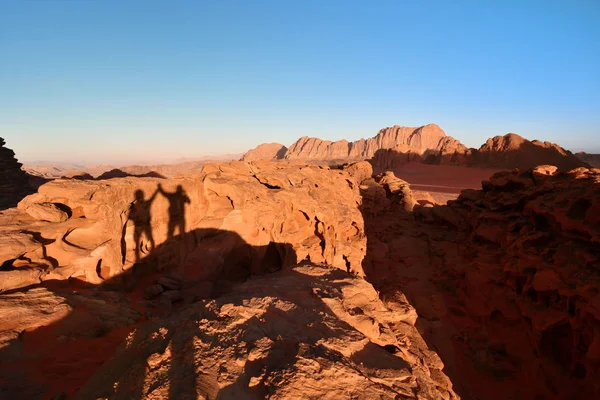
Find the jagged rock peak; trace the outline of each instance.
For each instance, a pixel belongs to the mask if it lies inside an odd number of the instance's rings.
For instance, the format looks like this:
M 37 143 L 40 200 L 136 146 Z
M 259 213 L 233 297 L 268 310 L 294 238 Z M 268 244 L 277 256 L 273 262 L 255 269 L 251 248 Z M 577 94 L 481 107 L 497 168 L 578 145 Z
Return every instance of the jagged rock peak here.
M 287 147 L 279 143 L 272 142 L 274 143 L 264 143 L 259 145 L 255 148 L 250 150 L 243 155 L 240 160 L 249 162 L 250 161 L 267 160 L 267 161 L 283 159 L 287 151 Z

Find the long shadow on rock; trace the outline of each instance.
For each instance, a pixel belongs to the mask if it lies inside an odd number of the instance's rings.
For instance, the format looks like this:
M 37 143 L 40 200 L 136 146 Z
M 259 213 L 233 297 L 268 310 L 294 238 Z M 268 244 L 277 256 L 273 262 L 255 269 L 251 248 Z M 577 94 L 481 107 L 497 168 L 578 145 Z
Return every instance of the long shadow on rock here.
M 160 337 L 161 328 L 159 319 L 169 315 L 181 305 L 224 294 L 235 284 L 246 280 L 252 275 L 259 275 L 277 271 L 284 267 L 296 264 L 295 252 L 290 244 L 272 242 L 265 246 L 250 246 L 235 232 L 216 229 L 198 229 L 172 237 L 157 246 L 125 272 L 95 285 L 75 280 L 63 281 L 45 281 L 40 284 L 1 293 L 9 304 L 19 304 L 27 310 L 28 305 L 23 303 L 25 293 L 38 299 L 47 299 L 52 305 L 46 313 L 64 316 L 34 330 L 21 332 L 18 337 L 5 343 L 0 352 L 1 398 L 22 399 L 48 398 L 55 395 L 59 398 L 70 398 L 95 372 L 124 340 L 131 343 L 132 352 L 142 339 L 136 333 L 141 324 L 150 324 Z M 179 375 L 178 371 L 187 370 L 190 363 L 189 342 L 173 342 L 172 353 L 176 354 L 169 373 Z M 190 379 L 172 382 L 171 398 L 196 398 Z M 133 388 L 143 387 L 144 368 L 128 372 L 127 379 Z M 140 390 L 120 398 L 137 399 L 145 398 Z M 170 337 L 165 335 L 166 342 L 158 341 L 151 346 L 163 348 Z M 30 306 L 35 308 L 35 298 Z
M 194 399 L 201 395 L 210 399 L 267 398 L 273 387 L 279 388 L 278 382 L 283 383 L 287 394 L 296 398 L 310 394 L 310 385 L 305 385 L 307 372 L 319 365 L 334 367 L 338 374 L 351 372 L 372 385 L 364 376 L 380 368 L 407 376 L 411 374 L 409 365 L 401 358 L 393 355 L 382 347 L 369 342 L 364 346 L 364 337 L 346 322 L 337 320 L 335 325 L 331 324 L 334 312 L 323 298 L 333 300 L 340 295 L 350 275 L 341 270 L 309 265 L 304 265 L 308 270 L 312 268 L 319 273 L 299 273 L 295 270 L 287 270 L 238 284 L 233 291 L 209 302 L 197 303 L 158 323 L 153 321 L 144 325 L 130 340 L 130 346 L 122 345 L 115 358 L 107 362 L 98 372 L 77 394 L 78 399 L 105 397 L 113 399 L 139 399 L 151 394 L 156 397 L 174 399 Z M 328 381 L 330 393 L 341 392 L 347 389 L 345 382 Z M 362 350 L 354 352 L 351 361 L 343 356 L 347 346 L 361 346 Z M 375 390 L 371 386 L 364 391 Z

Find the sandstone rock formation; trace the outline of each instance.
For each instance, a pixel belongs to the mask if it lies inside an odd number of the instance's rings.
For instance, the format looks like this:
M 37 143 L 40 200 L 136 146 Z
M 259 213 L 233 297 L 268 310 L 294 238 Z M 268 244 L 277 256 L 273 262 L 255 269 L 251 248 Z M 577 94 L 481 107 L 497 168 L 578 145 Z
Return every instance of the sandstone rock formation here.
M 418 327 L 429 344 L 436 348 L 458 393 L 466 398 L 504 399 L 510 398 L 583 399 L 596 398 L 600 395 L 598 353 L 600 314 L 596 304 L 600 285 L 600 253 L 600 170 L 581 168 L 560 174 L 556 166 L 541 166 L 531 170 L 498 173 L 483 184 L 483 190 L 465 190 L 457 200 L 445 206 L 415 206 L 413 213 L 390 207 L 375 214 L 364 210 L 368 247 L 367 256 L 363 265 L 367 277 L 385 299 L 403 292 L 419 314 Z M 383 194 L 389 200 L 390 192 Z
M 279 398 L 396 398 L 457 399 L 437 354 L 429 350 L 415 327 L 416 313 L 400 292 L 383 303 L 369 283 L 362 278 L 366 243 L 358 183 L 372 175 L 368 162 L 348 167 L 346 171 L 298 163 L 237 163 L 208 165 L 198 174 L 172 179 L 126 177 L 99 181 L 56 180 L 39 187 L 39 192 L 24 199 L 19 206 L 0 215 L 0 347 L 2 395 L 8 398 L 236 398 L 252 396 Z M 49 218 L 63 211 L 68 218 Z M 42 208 L 46 214 L 30 212 Z
M 387 172 L 376 177 L 376 181 L 382 186 L 386 192 L 386 197 L 390 199 L 392 205 L 396 204 L 406 211 L 412 211 L 417 203 L 413 197 L 408 183 L 396 177 L 393 172 L 387 170 Z
M 363 139 L 353 142 L 342 140 L 334 142 L 326 141 L 316 138 L 302 137 L 289 148 L 285 155 L 285 159 L 292 160 L 343 160 L 352 161 L 368 159 L 374 157 L 377 151 L 383 149 L 394 149 L 400 153 L 413 153 L 420 156 L 439 152 L 446 136 L 443 130 L 435 124 L 430 124 L 422 127 L 415 128 L 396 126 L 382 129 L 375 137 L 368 139 Z
M 454 138 L 446 135 L 440 127 L 434 124 L 416 128 L 396 126 L 382 129 L 375 137 L 351 142 L 343 140 L 333 142 L 312 137 L 302 137 L 285 151 L 284 146 L 274 143 L 261 145 L 244 156 L 243 160 L 278 159 L 297 160 L 335 164 L 341 164 L 369 159 L 377 173 L 393 170 L 409 162 L 418 162 L 439 165 L 469 166 L 498 169 L 529 168 L 545 164 L 556 165 L 561 171 L 581 167 L 590 167 L 570 152 L 555 144 L 536 140 L 530 141 L 513 133 L 488 139 L 479 149 L 470 149 Z
M 8 148 L 4 147 L 5 143 L 4 139 L 0 138 L 0 210 L 13 206 L 25 195 L 29 193 L 31 189 L 29 185 L 27 174 L 21 168 L 21 164 L 16 160 L 14 152 Z
M 134 263 L 174 235 L 200 229 L 234 230 L 249 245 L 266 247 L 262 254 L 239 255 L 248 271 L 259 270 L 267 246 L 272 245 L 276 253 L 282 252 L 278 244 L 291 243 L 298 260 L 309 259 L 314 262 L 334 265 L 362 276 L 361 261 L 365 243 L 360 212 L 355 208 L 360 199 L 357 187 L 351 188 L 344 173 L 315 166 L 232 163 L 228 165 L 208 164 L 200 174 L 172 180 L 124 178 L 107 181 L 86 181 L 56 180 L 42 186 L 37 193 L 26 198 L 19 204 L 19 209 L 29 211 L 58 207 L 71 217 L 60 224 L 52 217 L 35 214 L 34 219 L 56 221 L 52 223 L 37 222 L 28 228 L 42 238 L 43 251 L 37 248 L 33 254 L 23 253 L 20 258 L 36 265 L 26 270 L 33 283 L 49 279 L 64 279 L 77 277 L 88 282 L 99 283 L 130 268 Z M 186 269 L 184 265 L 195 262 L 194 246 L 189 251 L 181 250 L 184 254 L 153 254 L 159 267 L 169 266 Z M 218 275 L 226 260 L 225 255 L 216 252 L 213 259 L 203 259 L 205 275 Z M 3 222 L 4 232 L 22 231 L 18 225 L 27 223 L 29 216 L 11 216 Z M 0 271 L 0 282 L 9 280 L 4 275 L 22 275 L 26 269 L 12 268 L 7 271 Z M 50 267 L 48 259 L 59 260 L 57 265 Z M 167 253 L 175 250 L 165 249 Z
M 516 168 L 525 169 L 532 168 L 538 165 L 548 164 L 557 166 L 559 170 L 564 171 L 576 168 L 589 166 L 575 156 L 570 152 L 553 143 L 547 142 L 542 142 L 537 140 L 531 141 L 513 133 L 488 139 L 485 144 L 481 146 L 476 155 L 475 160 L 478 165 L 487 167 L 511 169 Z
M 45 202 L 47 203 L 35 203 L 31 204 L 24 209 L 32 218 L 42 221 L 55 222 L 62 222 L 66 221 L 69 217 L 68 212 L 64 210 L 62 206 L 52 203 Z
M 263 160 L 270 161 L 283 159 L 285 154 L 287 150 L 287 147 L 281 144 L 277 143 L 264 143 L 251 150 L 247 152 L 241 157 L 241 161 L 246 161 L 246 162 Z

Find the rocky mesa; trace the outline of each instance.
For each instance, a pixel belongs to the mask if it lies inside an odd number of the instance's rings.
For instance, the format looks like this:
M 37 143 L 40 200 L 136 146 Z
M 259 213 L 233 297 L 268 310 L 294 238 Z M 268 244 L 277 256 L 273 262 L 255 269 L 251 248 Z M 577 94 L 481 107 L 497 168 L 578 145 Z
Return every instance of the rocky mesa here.
M 418 128 L 398 126 L 384 128 L 374 137 L 351 142 L 343 140 L 333 142 L 311 137 L 302 137 L 284 152 L 281 144 L 269 144 L 261 145 L 245 154 L 242 160 L 250 161 L 260 159 L 276 160 L 280 159 L 335 163 L 341 164 L 369 159 L 377 171 L 392 170 L 409 162 L 421 162 L 430 164 L 466 166 L 497 169 L 532 168 L 538 165 L 556 165 L 561 171 L 581 167 L 591 166 L 563 148 L 550 142 L 530 141 L 514 133 L 488 139 L 479 149 L 468 148 L 459 141 L 445 133 L 438 125 L 430 124 Z M 270 148 L 279 152 L 266 151 Z

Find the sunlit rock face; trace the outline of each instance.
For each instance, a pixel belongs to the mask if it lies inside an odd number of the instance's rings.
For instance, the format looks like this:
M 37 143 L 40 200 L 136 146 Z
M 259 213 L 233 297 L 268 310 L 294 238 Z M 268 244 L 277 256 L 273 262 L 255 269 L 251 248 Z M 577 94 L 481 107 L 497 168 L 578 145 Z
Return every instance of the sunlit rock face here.
M 198 254 L 202 254 L 202 268 L 188 271 L 198 278 L 215 279 L 225 273 L 227 255 L 230 249 L 213 245 L 209 258 L 202 247 L 210 239 L 203 237 L 210 229 L 235 233 L 240 238 L 227 245 L 239 248 L 239 274 L 248 276 L 262 271 L 267 248 L 281 258 L 278 268 L 304 260 L 331 265 L 363 276 L 361 263 L 366 245 L 361 214 L 357 206 L 361 200 L 358 190 L 343 172 L 315 166 L 268 163 L 248 163 L 235 162 L 228 164 L 208 164 L 201 173 L 176 179 L 128 178 L 94 181 L 55 180 L 42 186 L 37 193 L 24 199 L 17 208 L 24 212 L 5 217 L 23 221 L 17 225 L 8 221 L 2 227 L 14 240 L 13 251 L 8 251 L 4 262 L 14 259 L 14 264 L 30 262 L 35 268 L 0 271 L 0 279 L 3 289 L 10 289 L 14 279 L 7 276 L 22 276 L 21 285 L 52 279 L 76 278 L 96 284 L 122 273 L 141 260 L 155 268 L 187 271 L 189 266 L 197 262 Z M 177 249 L 172 245 L 162 245 L 173 238 L 189 242 Z M 265 249 L 245 253 L 248 246 Z
M 334 142 L 326 141 L 316 138 L 302 137 L 287 150 L 285 158 L 291 160 L 295 159 L 304 160 L 362 160 L 374 157 L 378 150 L 385 149 L 398 149 L 399 151 L 423 155 L 428 151 L 435 151 L 440 149 L 442 139 L 446 137 L 444 132 L 438 125 L 431 124 L 417 128 L 397 126 L 382 129 L 375 137 L 368 139 L 363 139 L 353 142 L 342 140 Z

